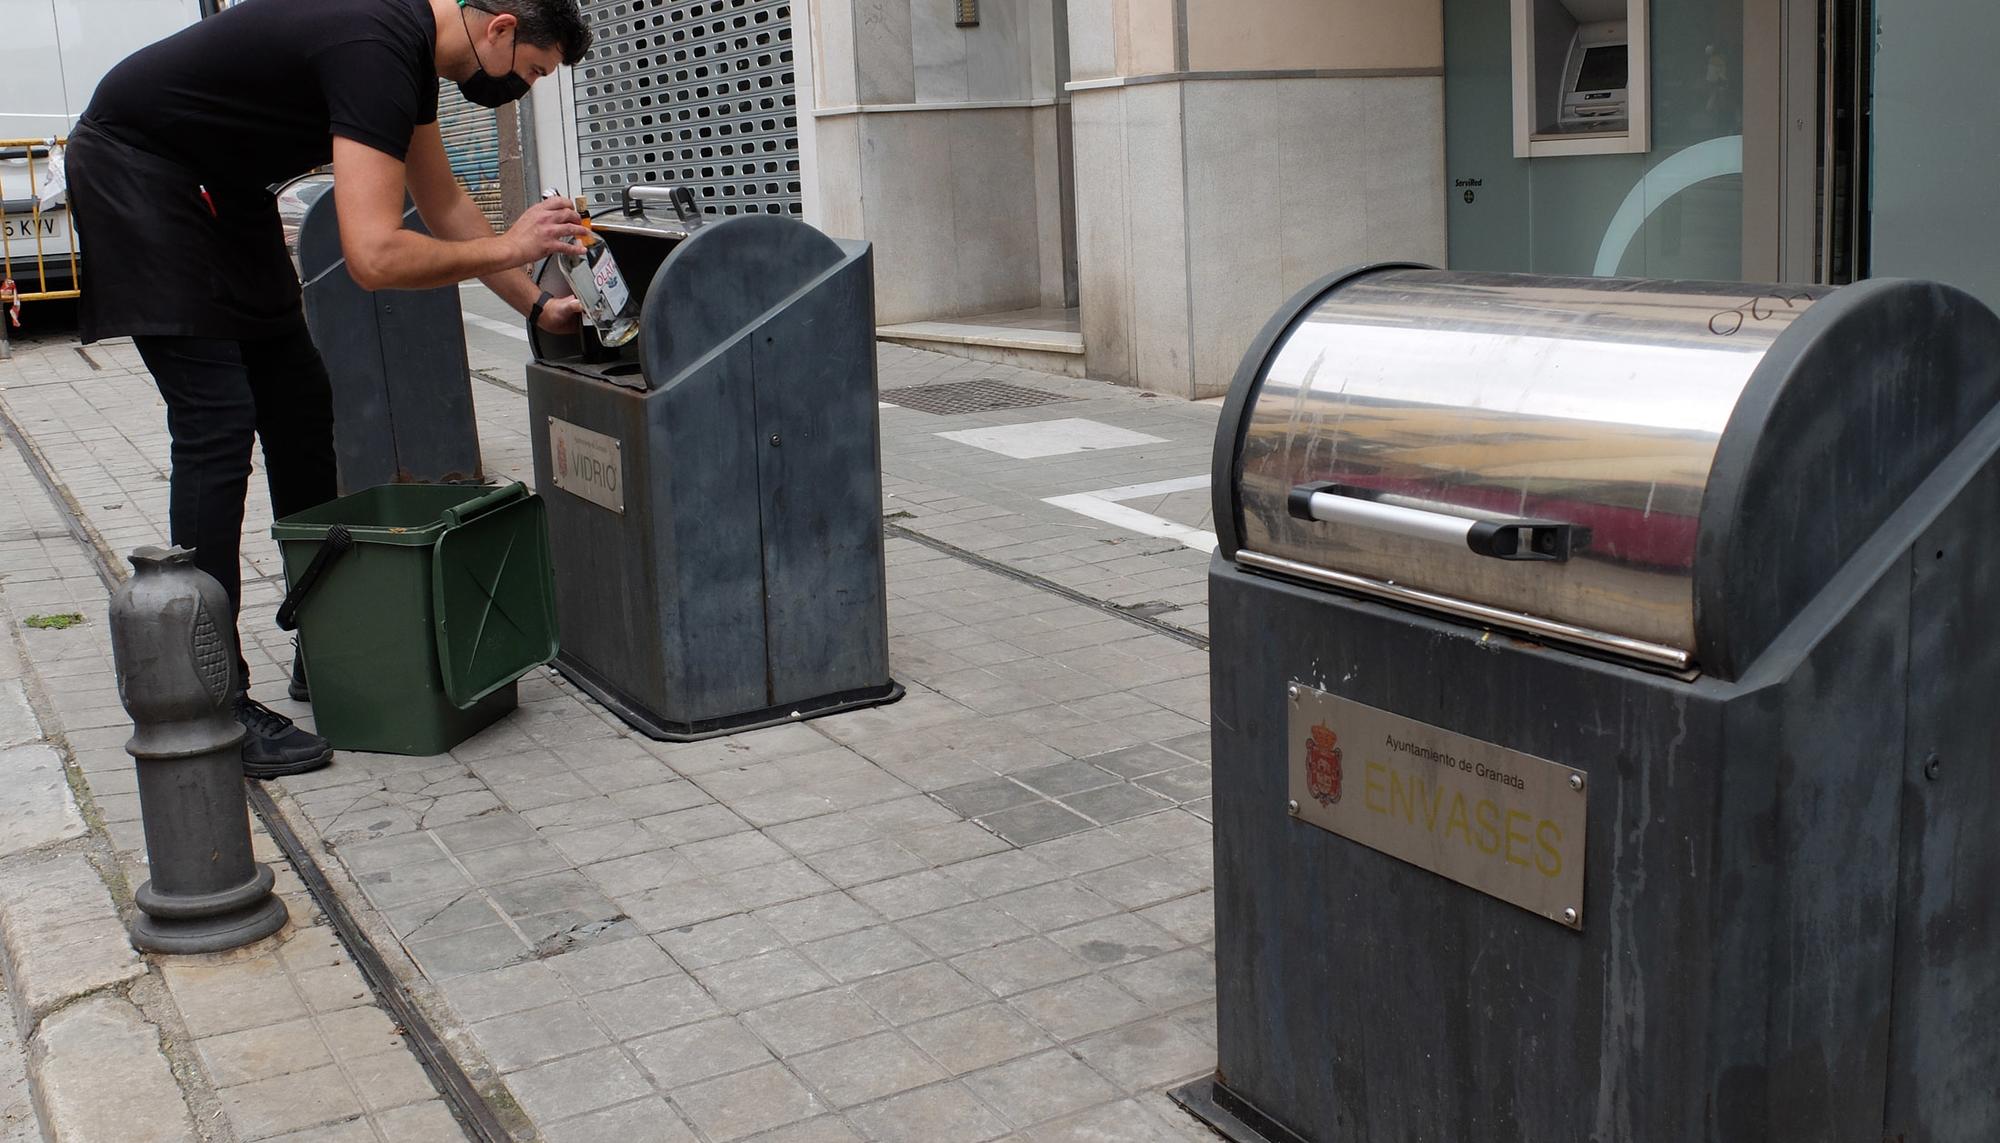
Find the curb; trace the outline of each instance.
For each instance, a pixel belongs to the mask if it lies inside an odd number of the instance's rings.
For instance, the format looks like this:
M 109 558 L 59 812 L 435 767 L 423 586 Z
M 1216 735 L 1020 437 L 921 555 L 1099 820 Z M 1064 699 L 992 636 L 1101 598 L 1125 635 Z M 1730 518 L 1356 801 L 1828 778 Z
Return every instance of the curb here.
M 198 1138 L 178 1082 L 161 1047 L 161 1033 L 128 998 L 102 993 L 79 1000 L 45 1018 L 29 1043 L 30 1083 L 46 1136 L 61 1143 L 102 1140 L 126 1143 L 177 1143 Z
M 48 734 L 50 704 L 18 638 L 18 623 L 0 587 L 0 626 L 6 631 L 0 655 L 0 976 L 12 1004 L 17 1041 L 26 1051 L 26 1087 L 44 1138 L 54 1143 L 176 1143 L 201 1139 L 163 1039 L 163 1029 L 146 1016 L 132 994 L 152 976 L 146 961 L 131 947 L 113 892 L 117 866 L 106 838 L 75 793 L 72 760 L 62 743 Z
M 28 1056 L 27 1085 L 45 1137 L 53 1143 L 149 1143 L 200 1139 L 163 1040 L 163 1030 L 145 1017 L 130 991 L 151 982 L 149 967 L 130 946 L 110 890 L 90 854 L 104 839 L 91 832 L 72 834 L 0 860 L 0 970 Z M 39 751 L 54 756 L 55 747 L 43 744 Z M 66 783 L 57 787 L 67 801 Z M 72 801 L 69 813 L 80 823 Z
M 25 854 L 0 863 L 0 972 L 4 972 L 23 1034 L 32 1037 L 42 1021 L 78 999 L 123 986 L 147 974 L 146 965 L 129 945 L 115 906 L 97 871 L 84 854 L 75 852 Z

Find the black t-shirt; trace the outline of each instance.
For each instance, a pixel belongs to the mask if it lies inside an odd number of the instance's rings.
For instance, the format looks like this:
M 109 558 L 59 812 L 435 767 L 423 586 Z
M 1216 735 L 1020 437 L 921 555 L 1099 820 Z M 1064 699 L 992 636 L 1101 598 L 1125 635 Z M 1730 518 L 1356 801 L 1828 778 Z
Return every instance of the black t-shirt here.
M 112 69 L 100 83 L 83 118 L 117 139 L 176 162 L 211 183 L 259 188 L 286 181 L 330 161 L 333 135 L 351 139 L 400 159 L 406 156 L 413 128 L 436 120 L 435 22 L 425 0 L 244 0 L 132 55 Z

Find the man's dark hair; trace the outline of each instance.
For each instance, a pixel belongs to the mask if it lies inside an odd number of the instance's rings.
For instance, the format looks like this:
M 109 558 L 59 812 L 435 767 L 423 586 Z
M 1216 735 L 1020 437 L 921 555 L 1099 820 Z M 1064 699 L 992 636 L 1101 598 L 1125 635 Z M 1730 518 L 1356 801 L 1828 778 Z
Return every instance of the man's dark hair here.
M 580 62 L 588 50 L 592 36 L 580 10 L 578 0 L 467 0 L 468 5 L 495 14 L 509 14 L 517 19 L 517 41 L 536 47 L 559 47 L 563 62 L 572 66 Z

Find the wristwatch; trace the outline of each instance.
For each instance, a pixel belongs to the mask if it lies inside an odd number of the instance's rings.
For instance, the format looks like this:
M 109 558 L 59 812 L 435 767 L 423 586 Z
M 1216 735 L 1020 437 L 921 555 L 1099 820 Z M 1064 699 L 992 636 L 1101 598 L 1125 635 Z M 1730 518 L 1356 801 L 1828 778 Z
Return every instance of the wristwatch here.
M 553 299 L 554 295 L 549 291 L 545 289 L 540 292 L 538 297 L 533 304 L 527 316 L 527 321 L 530 327 L 538 327 L 539 319 L 546 305 Z

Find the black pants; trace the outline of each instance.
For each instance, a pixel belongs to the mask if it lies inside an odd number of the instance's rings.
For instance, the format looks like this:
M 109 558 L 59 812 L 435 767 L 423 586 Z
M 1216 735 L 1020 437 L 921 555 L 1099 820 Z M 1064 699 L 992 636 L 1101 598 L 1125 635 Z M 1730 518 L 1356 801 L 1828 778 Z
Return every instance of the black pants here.
M 294 330 L 281 336 L 241 340 L 156 336 L 140 336 L 134 341 L 166 402 L 171 445 L 170 523 L 172 543 L 193 549 L 195 565 L 218 580 L 227 591 L 233 619 L 240 609 L 240 544 L 254 438 L 261 438 L 272 508 L 279 519 L 334 499 L 337 490 L 330 383 L 301 315 Z M 242 684 L 248 686 L 248 670 L 239 657 Z

